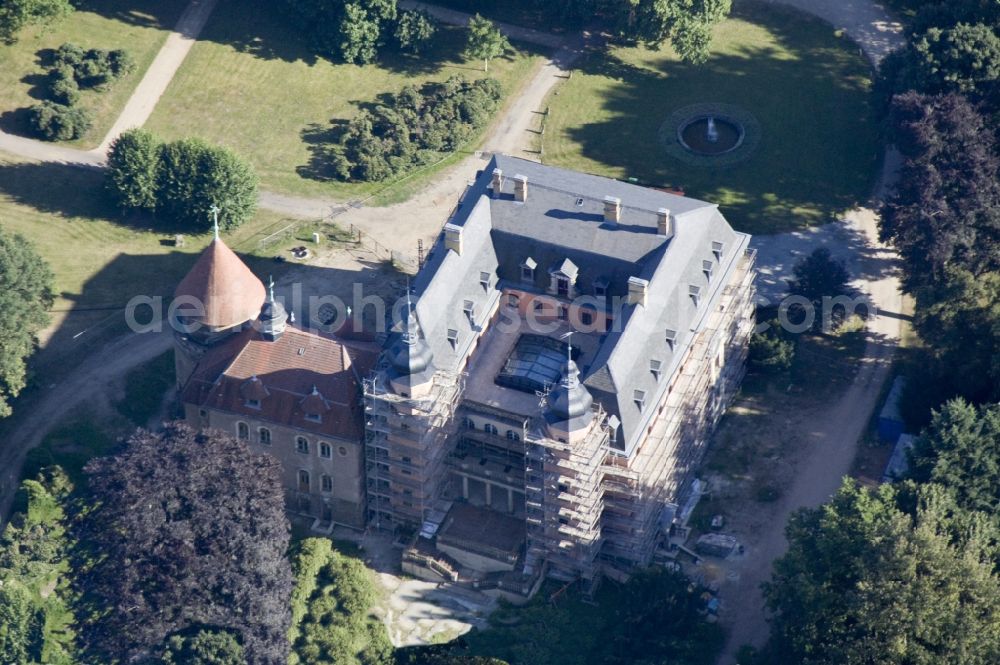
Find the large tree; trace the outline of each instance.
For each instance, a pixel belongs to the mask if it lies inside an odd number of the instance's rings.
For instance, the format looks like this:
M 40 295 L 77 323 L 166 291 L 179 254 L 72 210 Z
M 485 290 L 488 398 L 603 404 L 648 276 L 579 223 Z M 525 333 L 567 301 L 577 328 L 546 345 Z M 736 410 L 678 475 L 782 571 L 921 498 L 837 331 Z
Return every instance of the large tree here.
M 0 418 L 11 414 L 11 402 L 26 385 L 26 361 L 35 349 L 37 342 L 36 334 L 49 323 L 48 311 L 53 302 L 53 275 L 47 264 L 37 253 L 33 245 L 21 235 L 7 233 L 0 227 L 0 339 L 4 340 L 0 346 Z
M 1000 593 L 1000 582 L 993 571 L 989 548 L 978 533 L 967 534 L 956 544 L 947 519 L 934 504 L 923 504 L 911 515 L 899 510 L 891 485 L 872 492 L 847 481 L 827 505 L 794 513 L 787 528 L 789 551 L 775 562 L 772 581 L 764 585 L 766 602 L 772 613 L 772 648 L 775 662 L 801 665 L 878 663 L 882 665 L 937 665 L 944 663 L 983 665 L 1000 662 L 1000 610 L 995 601 Z
M 1000 270 L 978 274 L 955 267 L 948 267 L 937 282 L 920 288 L 915 292 L 917 305 L 913 325 L 926 345 L 926 354 L 939 368 L 938 374 L 950 375 L 947 385 L 950 391 L 943 396 L 960 395 L 976 403 L 1000 400 L 1000 320 Z
M 911 477 L 918 482 L 933 482 L 944 486 L 954 493 L 958 504 L 963 508 L 1000 516 L 1000 411 L 1000 404 L 978 408 L 961 399 L 954 399 L 943 405 L 940 410 L 934 412 L 930 425 L 921 433 L 912 453 Z
M 210 208 L 217 205 L 221 210 L 219 217 L 220 225 L 227 229 L 235 228 L 252 217 L 256 210 L 258 177 L 249 163 L 227 148 L 210 144 L 199 139 L 184 139 L 166 144 L 161 148 L 156 181 L 156 214 L 169 223 L 183 228 L 206 229 L 211 222 Z
M 65 17 L 72 13 L 73 8 L 69 0 L 0 0 L 0 41 L 9 44 L 16 42 L 18 31 L 29 25 L 41 25 L 46 26 L 57 20 Z
M 653 47 L 667 40 L 683 60 L 694 63 L 704 62 L 708 58 L 713 26 L 729 15 L 732 0 L 607 0 L 603 3 L 606 10 L 617 18 L 620 33 L 626 38 L 643 42 Z
M 846 314 L 843 304 L 836 304 L 832 299 L 847 295 L 850 290 L 848 284 L 850 276 L 843 261 L 832 258 L 830 251 L 825 246 L 816 249 L 797 263 L 793 268 L 794 279 L 789 281 L 789 295 L 802 297 L 810 302 L 813 310 L 813 329 L 828 332 Z
M 904 263 L 903 286 L 912 293 L 920 287 L 942 282 L 946 267 L 964 269 L 976 277 L 1000 270 L 1000 180 L 996 177 L 1000 167 L 991 133 L 984 119 L 965 98 L 955 94 L 932 96 L 910 93 L 897 97 L 893 105 L 892 122 L 895 143 L 906 158 L 897 184 L 882 209 L 880 232 L 883 241 L 891 241 L 899 251 Z
M 477 13 L 470 20 L 466 48 L 467 58 L 484 60 L 484 71 L 488 71 L 489 60 L 501 56 L 511 48 L 510 43 L 495 24 Z
M 139 209 L 153 211 L 156 207 L 156 191 L 157 171 L 160 159 L 161 143 L 154 134 L 145 129 L 135 128 L 124 132 L 112 142 L 108 155 L 108 188 L 122 209 Z
M 291 569 L 285 555 L 289 541 L 289 525 L 285 515 L 279 462 L 271 456 L 255 454 L 234 437 L 219 431 L 196 432 L 182 423 L 173 423 L 161 435 L 138 430 L 117 454 L 92 461 L 86 468 L 95 505 L 81 527 L 95 562 L 76 581 L 94 613 L 85 633 L 88 646 L 106 662 L 130 662 L 155 655 L 167 646 L 168 637 L 205 626 L 237 635 L 250 665 L 283 665 L 288 657 L 287 633 L 290 622 Z
M 987 94 L 992 91 L 1000 77 L 1000 38 L 991 26 L 980 24 L 972 25 L 960 23 L 948 29 L 932 28 L 913 42 L 913 55 L 921 90 L 928 92 L 956 92 Z

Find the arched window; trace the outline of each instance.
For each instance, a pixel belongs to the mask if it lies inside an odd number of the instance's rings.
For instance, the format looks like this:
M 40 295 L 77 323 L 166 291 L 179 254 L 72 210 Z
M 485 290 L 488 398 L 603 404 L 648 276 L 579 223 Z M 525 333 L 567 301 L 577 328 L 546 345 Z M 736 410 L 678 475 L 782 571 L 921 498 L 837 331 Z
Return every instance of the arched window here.
M 237 435 L 240 440 L 249 440 L 249 427 L 247 423 L 243 422 L 237 422 Z
M 506 435 L 507 439 L 513 441 L 520 441 L 520 437 L 518 433 L 513 430 L 507 430 Z
M 331 476 L 327 475 L 322 475 L 321 480 L 321 487 L 322 491 L 327 493 L 332 492 L 332 480 Z
M 329 443 L 324 442 L 320 442 L 320 457 L 328 459 L 332 457 L 332 448 Z
M 310 489 L 310 476 L 308 471 L 304 470 L 299 470 L 298 475 L 298 479 L 299 491 L 304 492 L 308 492 Z
M 265 427 L 260 427 L 259 430 L 259 440 L 261 444 L 266 445 L 271 445 L 271 431 Z
M 304 437 L 296 437 L 296 448 L 297 452 L 304 454 L 309 454 L 309 441 Z

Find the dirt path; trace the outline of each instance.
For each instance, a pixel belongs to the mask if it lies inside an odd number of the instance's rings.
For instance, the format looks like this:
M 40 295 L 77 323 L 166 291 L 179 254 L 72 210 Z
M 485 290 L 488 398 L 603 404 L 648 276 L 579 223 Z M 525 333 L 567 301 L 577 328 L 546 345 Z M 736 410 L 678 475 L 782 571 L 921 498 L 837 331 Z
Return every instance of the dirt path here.
M 17 488 L 21 467 L 28 451 L 40 444 L 46 434 L 75 408 L 134 367 L 150 361 L 170 348 L 172 338 L 169 333 L 131 334 L 116 339 L 88 358 L 58 383 L 45 389 L 16 405 L 15 415 L 3 424 L 4 444 L 0 449 L 0 523 L 4 522 Z
M 152 113 L 156 105 L 193 46 L 217 3 L 217 0 L 191 0 L 174 29 L 169 35 L 116 121 L 99 147 L 92 151 L 103 160 L 113 140 L 123 132 L 129 129 L 143 126 Z
M 883 2 L 868 0 L 761 0 L 767 2 L 792 6 L 823 19 L 844 32 L 859 44 L 867 58 L 877 66 L 885 56 L 904 44 L 903 25 L 889 11 Z
M 859 442 L 868 424 L 891 368 L 893 356 L 899 338 L 902 298 L 893 266 L 896 260 L 893 250 L 878 243 L 877 216 L 872 209 L 862 208 L 851 212 L 832 230 L 841 236 L 855 239 L 848 249 L 840 248 L 857 278 L 853 285 L 870 296 L 880 313 L 868 323 L 869 340 L 859 369 L 851 385 L 815 424 L 807 436 L 813 453 L 797 467 L 793 482 L 777 505 L 769 510 L 770 517 L 763 529 L 756 534 L 744 560 L 734 567 L 735 574 L 722 587 L 724 609 L 721 619 L 728 632 L 728 640 L 719 661 L 720 665 L 734 665 L 736 652 L 744 643 L 759 647 L 767 641 L 768 631 L 760 585 L 771 577 L 772 562 L 788 549 L 784 531 L 789 516 L 798 508 L 820 506 L 835 492 L 844 476 L 849 475 Z M 879 4 L 864 0 L 767 0 L 792 6 L 820 17 L 843 30 L 860 45 L 865 55 L 876 65 L 890 52 L 904 44 L 901 25 Z M 803 238 L 775 237 L 754 239 L 762 255 L 769 245 L 800 245 Z M 880 199 L 895 170 L 895 154 L 890 152 L 876 196 Z M 780 275 L 768 275 L 770 291 L 779 290 Z M 813 239 L 824 238 L 827 234 L 820 232 Z

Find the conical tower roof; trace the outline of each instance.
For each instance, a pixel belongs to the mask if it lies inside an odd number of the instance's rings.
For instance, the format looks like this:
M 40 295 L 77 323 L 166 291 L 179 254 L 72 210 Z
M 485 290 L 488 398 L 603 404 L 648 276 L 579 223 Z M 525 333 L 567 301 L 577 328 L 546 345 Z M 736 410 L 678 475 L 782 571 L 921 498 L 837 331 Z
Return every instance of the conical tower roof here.
M 183 296 L 196 299 L 203 305 L 204 315 L 190 319 L 212 329 L 223 330 L 256 319 L 265 299 L 265 289 L 263 284 L 228 246 L 216 236 L 175 290 L 175 299 Z

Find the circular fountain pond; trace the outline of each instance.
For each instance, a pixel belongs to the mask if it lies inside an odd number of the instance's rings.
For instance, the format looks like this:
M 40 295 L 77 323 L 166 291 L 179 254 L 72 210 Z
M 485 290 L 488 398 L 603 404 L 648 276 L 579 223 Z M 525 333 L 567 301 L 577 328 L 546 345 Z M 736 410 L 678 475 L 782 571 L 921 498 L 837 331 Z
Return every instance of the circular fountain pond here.
M 695 154 L 707 156 L 715 156 L 727 154 L 737 149 L 742 145 L 745 135 L 745 130 L 742 124 L 735 120 L 724 116 L 702 115 L 691 118 L 677 128 L 677 138 L 680 144 L 687 150 Z

